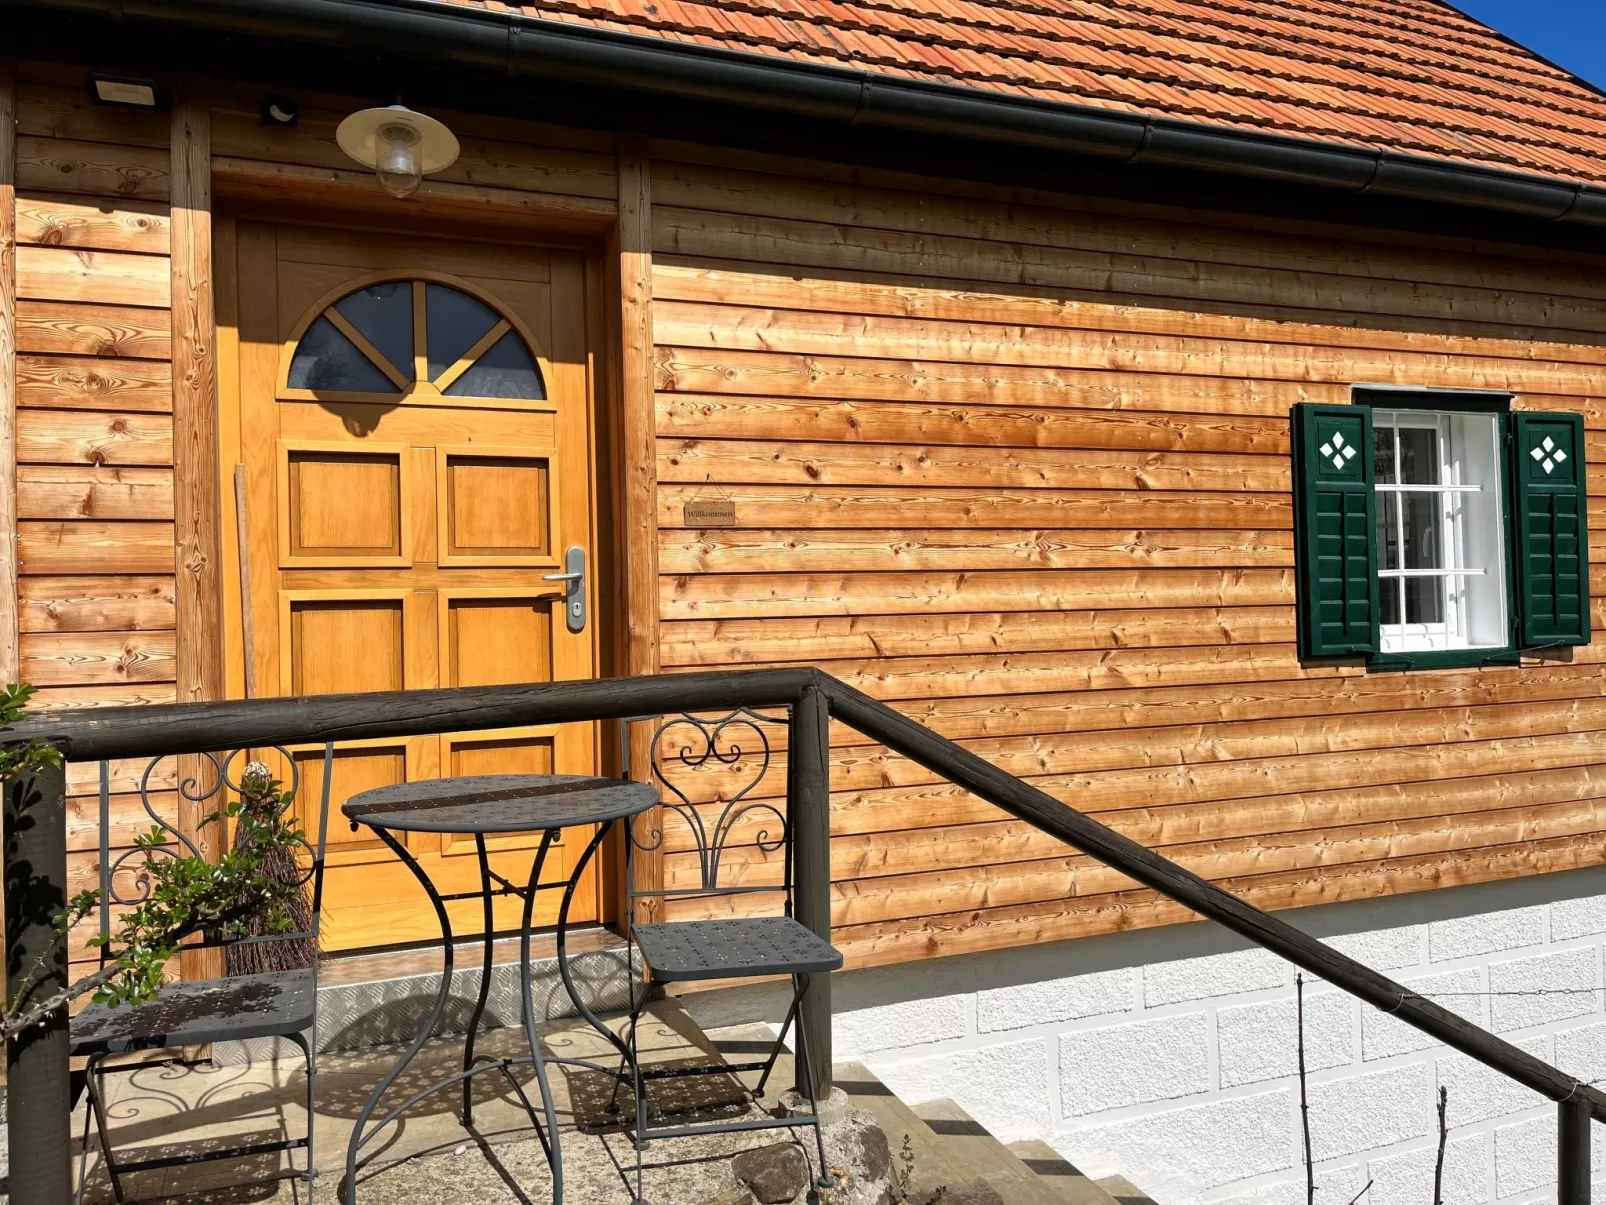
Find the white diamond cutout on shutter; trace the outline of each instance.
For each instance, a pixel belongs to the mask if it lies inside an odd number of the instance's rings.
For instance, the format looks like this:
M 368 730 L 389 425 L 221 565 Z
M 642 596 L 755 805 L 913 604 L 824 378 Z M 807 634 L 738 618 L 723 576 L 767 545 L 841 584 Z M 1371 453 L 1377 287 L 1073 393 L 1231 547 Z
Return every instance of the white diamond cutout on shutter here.
M 1534 447 L 1530 453 L 1533 459 L 1540 462 L 1547 475 L 1551 473 L 1556 466 L 1566 461 L 1567 455 L 1565 451 L 1559 448 L 1550 437 L 1546 436 L 1541 445 Z
M 1335 468 L 1343 470 L 1348 460 L 1352 459 L 1357 453 L 1354 447 L 1346 444 L 1341 434 L 1335 434 L 1330 443 L 1324 443 L 1320 449 L 1321 454 L 1332 462 Z

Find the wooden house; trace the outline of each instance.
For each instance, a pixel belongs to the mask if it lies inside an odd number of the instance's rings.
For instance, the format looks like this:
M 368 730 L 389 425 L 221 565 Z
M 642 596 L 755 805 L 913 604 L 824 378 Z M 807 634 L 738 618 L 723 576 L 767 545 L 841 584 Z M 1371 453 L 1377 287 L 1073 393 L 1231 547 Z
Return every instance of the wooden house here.
M 1606 696 L 1585 528 L 1606 532 L 1606 95 L 1436 0 L 734 0 L 463 0 L 6 0 L 0 22 L 0 668 L 52 709 L 813 662 L 1263 907 L 1348 906 L 1334 933 L 1420 932 L 1398 968 L 1446 962 L 1488 1018 L 1503 958 L 1598 958 L 1606 826 Z M 884 1058 L 887 1082 L 966 1067 L 1022 1096 L 972 1108 L 993 1126 L 1127 1153 L 1172 1105 L 1246 1110 L 1275 1075 L 1232 1080 L 1222 995 L 1288 988 L 1228 961 L 1172 992 L 1137 964 L 1180 957 L 1191 937 L 1095 938 L 1187 920 L 1179 908 L 844 731 L 833 744 L 835 937 L 849 959 L 842 1047 Z M 337 794 L 407 776 L 613 765 L 609 734 L 567 728 L 342 749 Z M 339 833 L 329 888 L 331 946 L 346 951 L 428 939 L 434 921 L 396 863 L 363 833 Z M 456 159 L 398 199 L 336 142 L 348 114 L 400 100 L 456 135 Z M 1198 1015 L 1202 1078 L 1144 1096 L 1131 1050 L 1182 1048 L 1132 1034 L 1123 1062 L 1086 1037 L 1116 1013 L 1140 1028 Z M 73 873 L 95 878 L 95 783 L 75 781 Z M 1513 1027 L 1539 1042 L 1600 1012 L 1598 964 L 1575 989 L 1591 1004 Z M 1223 1186 L 1277 1184 L 1288 1163 L 1229 1148 Z M 133 767 L 114 767 L 112 822 L 124 842 L 143 824 Z M 1466 1124 L 1490 1161 L 1514 1106 Z M 585 623 L 548 576 L 577 569 L 587 573 Z M 449 879 L 471 861 L 448 840 L 417 853 Z M 1414 1150 L 1414 1120 L 1355 1150 Z M 1367 1071 L 1371 1033 L 1357 1017 L 1348 1068 Z M 1433 1066 L 1410 1052 L 1378 1055 L 1380 1074 Z M 600 874 L 589 909 L 606 922 L 617 883 Z M 170 777 L 154 802 L 193 827 Z M 665 882 L 691 869 L 669 851 Z

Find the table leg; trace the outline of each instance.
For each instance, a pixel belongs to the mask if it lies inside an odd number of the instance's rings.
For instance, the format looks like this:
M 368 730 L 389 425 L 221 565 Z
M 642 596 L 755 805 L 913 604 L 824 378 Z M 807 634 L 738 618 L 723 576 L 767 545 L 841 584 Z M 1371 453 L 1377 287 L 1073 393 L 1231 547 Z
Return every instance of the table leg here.
M 629 1041 L 620 1038 L 591 1010 L 574 983 L 568 962 L 566 940 L 569 913 L 577 887 L 586 868 L 612 827 L 612 820 L 601 824 L 574 867 L 560 904 L 556 933 L 556 960 L 565 989 L 582 1018 L 615 1046 L 622 1056 L 622 1070 L 627 1069 L 631 1076 L 634 1098 L 633 1138 L 637 1156 L 636 1164 L 635 1205 L 645 1205 L 642 1184 L 642 1166 L 643 1134 L 646 1124 L 645 1086 L 639 1070 L 636 1054 L 636 1015 L 633 1007 Z
M 443 938 L 443 970 L 436 1001 L 428 1020 L 406 1052 L 375 1088 L 359 1114 L 348 1144 L 344 1198 L 347 1205 L 357 1205 L 357 1159 L 360 1148 L 377 1135 L 392 1118 L 388 1116 L 370 1130 L 367 1125 L 385 1093 L 433 1035 L 443 1016 L 450 994 L 454 966 L 453 939 L 449 917 L 445 905 L 430 879 L 401 842 L 385 829 L 374 827 L 374 831 L 421 883 L 436 912 Z
M 589 1008 L 574 983 L 569 969 L 566 947 L 566 938 L 569 912 L 577 886 L 587 866 L 612 826 L 612 820 L 601 824 L 578 860 L 564 892 L 560 906 L 556 932 L 556 959 L 561 979 L 570 998 L 581 1016 L 628 1058 L 629 1047 Z
M 555 1108 L 537 1027 L 533 1003 L 533 978 L 530 958 L 531 930 L 534 906 L 541 874 L 549 851 L 557 836 L 557 829 L 544 831 L 529 877 L 520 926 L 520 973 L 522 1018 L 547 1120 L 546 1134 L 542 1135 L 539 1123 L 536 1132 L 542 1139 L 553 1180 L 552 1205 L 563 1205 L 563 1178 L 561 1144 Z
M 483 905 L 483 951 L 482 974 L 475 1008 L 467 1030 L 463 1060 L 463 1124 L 467 1127 L 472 1125 L 472 1096 L 473 1078 L 468 1075 L 475 1062 L 474 1050 L 479 1026 L 487 1004 L 493 967 L 494 913 L 492 887 L 486 842 L 483 834 L 475 833 L 475 840 L 480 876 Z

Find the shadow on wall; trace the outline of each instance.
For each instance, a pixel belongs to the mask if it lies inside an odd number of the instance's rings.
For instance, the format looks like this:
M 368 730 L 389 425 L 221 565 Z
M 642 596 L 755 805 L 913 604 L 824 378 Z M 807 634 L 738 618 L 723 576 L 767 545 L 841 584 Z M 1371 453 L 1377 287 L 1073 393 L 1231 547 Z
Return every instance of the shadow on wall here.
M 1146 966 L 1256 948 L 1250 942 L 1211 922 L 1194 922 L 839 973 L 833 976 L 833 1005 L 839 1019 L 856 1011 L 1031 984 L 1063 977 Z M 1289 910 L 1278 916 L 1321 940 L 1342 939 L 1345 952 L 1369 965 L 1363 936 L 1410 925 L 1422 925 L 1606 894 L 1606 866 L 1496 882 Z M 700 992 L 681 998 L 703 1029 L 761 1021 L 780 1023 L 790 996 L 785 984 L 768 984 Z M 838 1057 L 855 1057 L 839 1039 Z M 911 1032 L 908 1044 L 919 1044 L 922 1036 Z

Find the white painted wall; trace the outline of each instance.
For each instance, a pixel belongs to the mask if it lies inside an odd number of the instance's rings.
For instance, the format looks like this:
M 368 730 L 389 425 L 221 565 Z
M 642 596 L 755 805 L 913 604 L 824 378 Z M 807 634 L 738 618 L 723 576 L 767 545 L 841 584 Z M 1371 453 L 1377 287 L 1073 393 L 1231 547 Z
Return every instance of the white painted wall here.
M 1194 924 L 839 975 L 836 980 L 836 1058 L 862 1060 L 907 1102 L 950 1096 L 1003 1140 L 1042 1136 L 1091 1176 L 1121 1172 L 1165 1205 L 1211 1202 L 1296 1204 L 1304 1199 L 1295 1054 L 1294 967 L 1212 926 Z M 1437 1141 L 1436 1090 L 1449 1090 L 1445 1205 L 1555 1200 L 1554 1106 L 1319 981 L 1306 983 L 1306 1033 L 1311 1125 L 1318 1172 L 1318 1205 L 1347 1205 L 1370 1179 L 1369 1205 L 1429 1205 Z M 1577 1076 L 1606 1081 L 1606 1018 L 1601 989 L 1606 916 L 1606 870 L 1591 870 L 1284 913 L 1288 920 Z M 706 1026 L 778 1015 L 779 997 L 770 990 L 707 993 L 687 1001 Z M 1606 1126 L 1596 1125 L 1597 1190 L 1606 1195 Z

